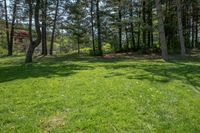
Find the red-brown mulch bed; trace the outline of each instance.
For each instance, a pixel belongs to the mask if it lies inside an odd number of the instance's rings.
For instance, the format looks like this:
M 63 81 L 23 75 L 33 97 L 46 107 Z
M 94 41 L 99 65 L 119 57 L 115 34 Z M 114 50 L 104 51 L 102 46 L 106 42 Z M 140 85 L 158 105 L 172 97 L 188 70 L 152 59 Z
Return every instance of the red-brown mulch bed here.
M 104 56 L 102 57 L 110 59 L 115 58 L 138 58 L 141 59 L 139 58 L 144 59 L 160 59 L 161 57 L 159 54 L 155 53 L 147 54 L 143 54 L 132 52 L 128 52 L 124 53 L 114 53 L 104 54 Z

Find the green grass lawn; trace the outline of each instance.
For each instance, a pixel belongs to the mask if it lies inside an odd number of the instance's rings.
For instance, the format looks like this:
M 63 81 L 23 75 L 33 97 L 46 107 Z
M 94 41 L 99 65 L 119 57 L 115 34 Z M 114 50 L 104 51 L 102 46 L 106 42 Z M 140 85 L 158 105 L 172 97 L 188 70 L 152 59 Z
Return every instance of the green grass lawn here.
M 196 59 L 190 60 L 180 60 L 165 62 L 161 60 L 129 59 L 107 59 L 87 57 L 83 58 L 67 57 L 60 57 L 36 60 L 34 64 L 23 64 L 24 57 L 5 57 L 0 59 L 0 133 L 12 133 L 53 132 L 57 133 L 64 132 L 90 133 L 125 132 L 161 132 L 200 133 L 200 61 Z

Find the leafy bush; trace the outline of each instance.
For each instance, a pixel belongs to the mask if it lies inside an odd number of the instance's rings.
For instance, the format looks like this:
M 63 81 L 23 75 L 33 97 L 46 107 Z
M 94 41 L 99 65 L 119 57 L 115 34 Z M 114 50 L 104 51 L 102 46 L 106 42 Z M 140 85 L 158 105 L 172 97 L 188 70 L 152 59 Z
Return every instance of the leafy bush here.
M 108 53 L 113 51 L 111 46 L 112 45 L 108 43 L 104 43 L 103 46 L 103 51 L 104 53 Z
M 82 48 L 80 49 L 80 53 L 85 54 L 92 54 L 93 50 L 91 48 L 85 47 L 87 48 Z

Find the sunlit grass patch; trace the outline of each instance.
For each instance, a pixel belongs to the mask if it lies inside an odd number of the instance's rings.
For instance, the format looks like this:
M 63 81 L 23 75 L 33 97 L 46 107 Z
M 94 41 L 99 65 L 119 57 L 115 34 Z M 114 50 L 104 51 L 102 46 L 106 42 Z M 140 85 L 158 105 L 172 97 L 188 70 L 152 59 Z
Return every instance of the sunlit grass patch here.
M 199 91 L 200 81 L 200 62 L 197 60 L 181 60 L 166 62 L 161 60 L 117 59 L 110 59 L 86 57 L 85 58 L 69 57 L 46 58 L 38 60 L 32 64 L 23 64 L 22 57 L 0 58 L 0 132 L 18 132 L 22 133 L 31 132 L 166 132 L 200 132 L 200 95 Z

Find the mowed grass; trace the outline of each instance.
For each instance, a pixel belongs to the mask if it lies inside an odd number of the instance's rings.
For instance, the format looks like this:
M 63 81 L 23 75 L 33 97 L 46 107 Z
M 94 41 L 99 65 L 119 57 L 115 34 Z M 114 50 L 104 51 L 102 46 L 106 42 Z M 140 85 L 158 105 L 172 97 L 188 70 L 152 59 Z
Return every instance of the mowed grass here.
M 0 133 L 7 133 L 13 132 L 24 133 L 32 133 L 53 132 L 57 133 L 64 132 L 86 133 L 127 132 L 161 132 L 200 133 L 200 61 L 196 59 L 180 60 L 165 62 L 163 60 L 127 59 L 109 59 L 86 57 L 82 58 L 65 56 L 67 57 L 59 57 L 36 60 L 34 64 L 23 64 L 24 57 L 9 57 L 0 58 Z

